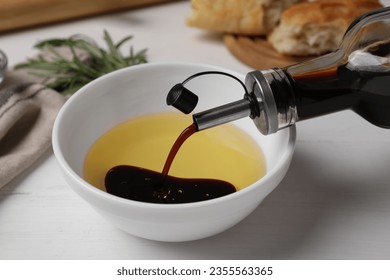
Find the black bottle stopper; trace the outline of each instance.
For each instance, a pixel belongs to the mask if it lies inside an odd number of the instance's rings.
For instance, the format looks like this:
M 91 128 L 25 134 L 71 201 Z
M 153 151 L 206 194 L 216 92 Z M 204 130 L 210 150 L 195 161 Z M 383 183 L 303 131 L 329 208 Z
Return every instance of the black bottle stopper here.
M 188 114 L 192 112 L 196 106 L 198 102 L 198 96 L 186 88 L 184 87 L 182 83 L 179 83 L 174 86 L 169 92 L 167 96 L 166 101 L 167 105 L 171 105 L 182 112 L 186 114 Z

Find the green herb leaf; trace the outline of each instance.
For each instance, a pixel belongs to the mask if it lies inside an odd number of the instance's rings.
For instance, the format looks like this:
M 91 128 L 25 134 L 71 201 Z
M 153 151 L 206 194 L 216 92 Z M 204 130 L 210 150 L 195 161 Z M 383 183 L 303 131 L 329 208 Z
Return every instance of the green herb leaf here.
M 90 39 L 82 36 L 73 36 L 69 38 L 61 39 L 55 38 L 42 41 L 37 43 L 34 47 L 47 53 L 47 56 L 39 55 L 35 58 L 28 59 L 27 62 L 16 65 L 15 68 L 19 69 L 23 68 L 29 70 L 30 74 L 44 78 L 47 86 L 63 94 L 72 94 L 84 85 L 97 78 L 103 75 L 118 69 L 144 63 L 147 63 L 146 48 L 135 53 L 132 46 L 126 57 L 121 52 L 120 48 L 134 37 L 127 36 L 115 43 L 108 32 L 104 30 L 103 38 L 107 46 L 107 50 L 99 47 Z M 63 47 L 68 48 L 71 54 L 71 58 L 66 58 L 59 49 Z M 84 53 L 85 59 L 80 58 L 80 53 Z

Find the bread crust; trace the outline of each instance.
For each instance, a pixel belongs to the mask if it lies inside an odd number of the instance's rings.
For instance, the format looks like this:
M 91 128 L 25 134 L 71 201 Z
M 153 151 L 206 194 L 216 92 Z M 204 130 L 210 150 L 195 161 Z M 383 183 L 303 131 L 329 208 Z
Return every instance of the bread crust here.
M 281 17 L 281 21 L 278 27 L 268 36 L 268 40 L 278 52 L 289 55 L 295 55 L 299 56 L 306 55 L 319 55 L 336 49 L 341 41 L 344 33 L 352 21 L 364 13 L 382 7 L 382 6 L 377 0 L 318 0 L 320 1 L 296 4 L 285 11 Z
M 304 0 L 191 0 L 192 8 L 191 13 L 187 20 L 189 26 L 195 27 L 215 32 L 234 33 L 244 35 L 265 35 L 271 32 L 279 20 L 281 14 L 285 9 L 298 2 L 302 2 Z

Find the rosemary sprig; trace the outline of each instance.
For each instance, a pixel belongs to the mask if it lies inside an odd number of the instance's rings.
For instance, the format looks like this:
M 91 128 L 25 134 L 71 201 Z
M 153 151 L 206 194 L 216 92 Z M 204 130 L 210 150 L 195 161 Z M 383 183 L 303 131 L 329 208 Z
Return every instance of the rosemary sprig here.
M 29 70 L 29 73 L 44 78 L 47 86 L 63 94 L 71 94 L 84 85 L 100 76 L 118 69 L 147 62 L 146 53 L 146 49 L 136 52 L 131 47 L 128 55 L 123 55 L 120 50 L 123 45 L 133 38 L 128 36 L 115 43 L 107 31 L 104 31 L 104 40 L 107 46 L 107 50 L 103 49 L 98 46 L 91 40 L 82 38 L 75 36 L 63 39 L 49 39 L 37 43 L 34 47 L 40 50 L 44 50 L 46 55 L 38 55 L 37 57 L 28 59 L 27 62 L 16 65 L 15 68 L 19 69 L 23 68 Z M 65 57 L 59 51 L 58 47 L 68 47 L 71 53 L 71 57 Z M 80 57 L 80 52 L 84 53 L 87 58 L 82 60 Z

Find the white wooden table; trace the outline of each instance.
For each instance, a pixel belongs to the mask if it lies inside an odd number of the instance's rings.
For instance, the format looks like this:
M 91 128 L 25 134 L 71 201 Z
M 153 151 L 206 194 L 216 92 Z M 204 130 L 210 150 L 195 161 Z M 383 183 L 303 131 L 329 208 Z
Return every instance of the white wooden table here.
M 34 165 L 0 191 L 0 259 L 390 259 L 390 131 L 374 127 L 352 112 L 343 112 L 312 120 L 297 124 L 298 137 L 296 149 L 290 170 L 280 186 L 243 222 L 222 234 L 204 240 L 182 243 L 164 243 L 145 240 L 127 234 L 115 228 L 106 222 L 67 186 L 61 174 L 51 151 Z M 0 46 L 7 54 L 12 65 L 35 53 L 32 46 L 39 40 L 55 37 L 66 37 L 76 33 L 87 34 L 102 44 L 103 29 L 108 30 L 117 41 L 128 34 L 135 35 L 132 43 L 136 49 L 148 48 L 149 62 L 178 61 L 207 63 L 232 69 L 244 74 L 252 69 L 244 65 L 232 56 L 224 45 L 220 36 L 187 27 L 184 23 L 190 9 L 189 1 L 161 5 L 61 24 L 1 35 Z

